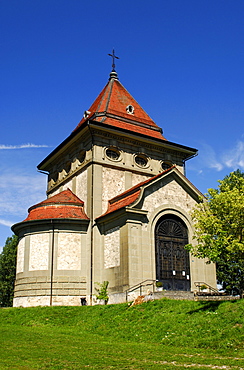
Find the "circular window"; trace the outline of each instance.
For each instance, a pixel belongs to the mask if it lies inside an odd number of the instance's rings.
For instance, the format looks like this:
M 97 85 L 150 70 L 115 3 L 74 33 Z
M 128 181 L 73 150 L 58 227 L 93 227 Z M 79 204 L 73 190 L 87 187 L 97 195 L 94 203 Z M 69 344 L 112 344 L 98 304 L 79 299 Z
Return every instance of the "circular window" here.
M 162 162 L 161 164 L 161 168 L 164 170 L 166 170 L 172 167 L 172 163 L 168 162 Z
M 111 148 L 107 148 L 106 151 L 106 155 L 109 159 L 117 161 L 115 160 L 118 160 L 120 157 L 120 153 L 117 149 Z
M 127 113 L 132 114 L 134 113 L 134 107 L 132 105 L 128 105 L 126 108 Z
M 139 155 L 135 156 L 135 162 L 138 166 L 142 167 L 146 167 L 148 163 L 148 159 L 144 156 L 142 155 Z

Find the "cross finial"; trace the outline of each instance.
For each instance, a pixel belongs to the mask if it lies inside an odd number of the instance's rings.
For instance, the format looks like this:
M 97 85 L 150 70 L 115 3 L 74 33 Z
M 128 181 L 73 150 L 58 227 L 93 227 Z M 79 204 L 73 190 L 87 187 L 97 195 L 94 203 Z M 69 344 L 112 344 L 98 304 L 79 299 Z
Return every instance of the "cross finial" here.
M 113 48 L 112 53 L 113 54 L 107 54 L 112 57 L 112 72 L 115 72 L 115 59 L 119 59 L 119 57 L 115 56 L 115 53 Z

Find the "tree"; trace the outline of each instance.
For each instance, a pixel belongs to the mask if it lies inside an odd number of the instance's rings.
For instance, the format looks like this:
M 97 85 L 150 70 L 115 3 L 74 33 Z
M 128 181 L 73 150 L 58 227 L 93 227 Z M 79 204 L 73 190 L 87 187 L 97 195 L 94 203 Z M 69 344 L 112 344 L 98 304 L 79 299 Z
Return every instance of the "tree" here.
M 244 173 L 238 170 L 231 173 L 222 180 L 219 181 L 218 189 L 209 189 L 205 200 L 196 206 L 192 213 L 195 229 L 194 239 L 196 240 L 196 245 L 189 244 L 187 247 L 192 254 L 200 258 L 207 258 L 211 261 L 216 263 L 217 269 L 217 279 L 228 292 L 234 291 L 238 291 L 241 296 L 244 289 Z
M 16 270 L 16 261 L 17 251 L 18 237 L 14 235 L 12 237 L 8 237 L 2 252 L 0 255 L 0 307 L 8 307 L 12 306 L 14 289 L 14 285 Z

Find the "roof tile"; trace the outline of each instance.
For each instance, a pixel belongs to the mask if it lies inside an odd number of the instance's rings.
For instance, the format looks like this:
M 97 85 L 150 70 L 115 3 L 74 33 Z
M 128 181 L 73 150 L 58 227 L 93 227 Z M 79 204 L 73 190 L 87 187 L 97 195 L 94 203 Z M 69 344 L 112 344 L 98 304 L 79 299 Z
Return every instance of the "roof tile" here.
M 118 80 L 117 78 L 111 78 L 107 84 L 88 110 L 90 113 L 88 118 L 83 118 L 77 126 L 74 131 L 78 129 L 87 119 L 90 119 L 110 126 L 119 127 L 129 131 L 142 134 L 163 140 L 166 140 L 161 133 L 162 130 L 156 124 L 143 109 Z M 132 114 L 128 113 L 126 108 L 131 105 L 134 109 Z
M 84 206 L 84 202 L 77 197 L 70 189 L 64 191 L 51 197 L 29 208 L 29 213 L 28 217 L 24 221 L 36 220 L 45 219 L 53 219 L 55 218 L 60 219 L 64 218 L 79 219 L 88 219 L 87 215 L 85 214 L 83 206 Z

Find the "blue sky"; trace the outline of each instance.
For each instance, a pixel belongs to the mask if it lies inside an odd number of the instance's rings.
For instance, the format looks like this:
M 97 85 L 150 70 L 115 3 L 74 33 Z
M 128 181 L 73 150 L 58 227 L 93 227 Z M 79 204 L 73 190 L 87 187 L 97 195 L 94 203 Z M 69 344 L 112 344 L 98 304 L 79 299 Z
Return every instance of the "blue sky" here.
M 10 225 L 23 220 L 27 215 L 28 207 L 46 198 L 46 176 L 37 172 L 36 167 L 48 153 L 69 135 L 106 83 L 111 69 L 111 58 L 107 55 L 114 48 L 119 58 L 116 67 L 121 82 L 159 126 L 163 128 L 164 136 L 171 141 L 199 149 L 199 156 L 187 162 L 187 177 L 205 194 L 210 187 L 217 188 L 217 181 L 233 170 L 239 168 L 244 171 L 244 73 L 244 0 L 238 0 L 152 0 L 114 1 L 106 0 L 1 0 L 0 5 L 0 120 L 1 127 L 0 144 L 0 247 L 4 245 L 6 238 L 12 235 Z

